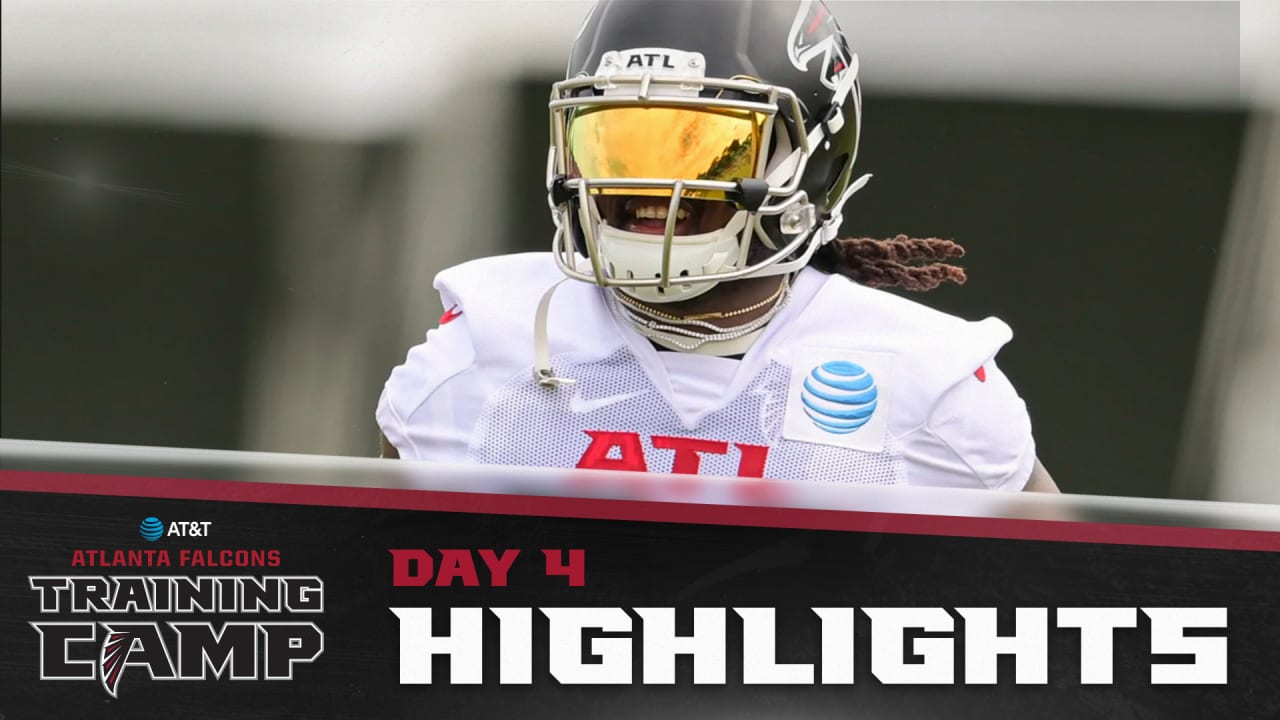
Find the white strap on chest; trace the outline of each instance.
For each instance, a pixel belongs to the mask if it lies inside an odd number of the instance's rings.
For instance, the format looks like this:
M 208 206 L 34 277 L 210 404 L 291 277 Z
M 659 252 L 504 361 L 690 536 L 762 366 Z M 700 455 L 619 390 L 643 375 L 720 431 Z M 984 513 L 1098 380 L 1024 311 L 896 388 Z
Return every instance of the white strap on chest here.
M 576 380 L 569 378 L 556 377 L 551 366 L 547 326 L 550 303 L 555 292 L 562 284 L 570 279 L 566 277 L 556 282 L 542 295 L 536 311 L 534 333 L 535 359 L 533 370 L 533 378 L 540 385 L 547 387 L 557 387 L 574 384 Z

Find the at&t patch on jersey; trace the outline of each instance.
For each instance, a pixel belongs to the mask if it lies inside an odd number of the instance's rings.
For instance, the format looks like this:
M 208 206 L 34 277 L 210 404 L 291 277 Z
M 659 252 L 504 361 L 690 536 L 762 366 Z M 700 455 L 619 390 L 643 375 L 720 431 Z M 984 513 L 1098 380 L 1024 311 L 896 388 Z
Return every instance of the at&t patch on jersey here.
M 794 355 L 782 435 L 786 439 L 879 453 L 885 446 L 892 389 L 893 356 L 889 354 L 830 349 L 800 348 Z

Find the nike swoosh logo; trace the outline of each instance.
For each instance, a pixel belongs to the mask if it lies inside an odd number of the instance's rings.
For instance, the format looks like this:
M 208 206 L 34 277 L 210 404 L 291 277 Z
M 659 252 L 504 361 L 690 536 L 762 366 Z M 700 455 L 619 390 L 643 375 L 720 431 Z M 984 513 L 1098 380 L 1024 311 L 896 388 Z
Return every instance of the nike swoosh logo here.
M 587 413 L 641 396 L 649 392 L 647 389 L 634 392 L 608 396 L 588 400 L 583 398 L 580 391 L 575 392 L 570 399 L 569 406 L 571 411 L 575 413 Z

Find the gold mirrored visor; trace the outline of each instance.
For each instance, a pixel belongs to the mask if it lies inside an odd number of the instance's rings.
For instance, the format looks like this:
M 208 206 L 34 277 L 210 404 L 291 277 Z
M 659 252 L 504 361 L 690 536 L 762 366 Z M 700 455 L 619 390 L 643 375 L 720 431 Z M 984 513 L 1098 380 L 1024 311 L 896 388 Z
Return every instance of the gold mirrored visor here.
M 731 182 L 756 177 L 763 133 L 771 116 L 765 113 L 737 109 L 669 107 L 613 107 L 577 109 L 569 121 L 566 138 L 570 177 L 592 180 L 630 179 L 701 180 Z M 671 196 L 671 188 L 592 187 L 593 194 Z M 685 188 L 685 197 L 727 200 L 725 191 Z

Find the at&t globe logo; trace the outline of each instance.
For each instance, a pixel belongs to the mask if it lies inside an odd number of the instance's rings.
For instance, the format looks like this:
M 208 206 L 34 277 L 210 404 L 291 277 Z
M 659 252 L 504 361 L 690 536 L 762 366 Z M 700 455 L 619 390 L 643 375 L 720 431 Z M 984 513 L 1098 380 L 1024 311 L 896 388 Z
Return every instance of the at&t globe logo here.
M 855 432 L 869 421 L 876 409 L 878 392 L 873 376 L 860 365 L 846 361 L 830 361 L 814 367 L 804 381 L 801 396 L 805 413 L 816 426 L 827 433 L 842 435 Z
M 152 516 L 144 519 L 139 526 L 139 532 L 144 539 L 150 542 L 154 542 L 164 534 L 165 526 L 158 518 Z

